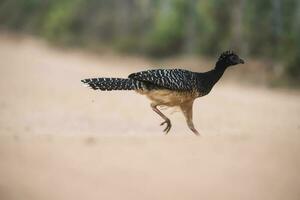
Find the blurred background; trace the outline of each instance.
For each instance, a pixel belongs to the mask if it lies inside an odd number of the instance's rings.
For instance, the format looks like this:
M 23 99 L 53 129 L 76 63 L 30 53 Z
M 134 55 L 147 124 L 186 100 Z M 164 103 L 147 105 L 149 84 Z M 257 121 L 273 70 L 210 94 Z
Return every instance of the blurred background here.
M 0 200 L 32 200 L 133 199 L 196 200 L 202 199 L 259 200 L 299 200 L 300 194 L 300 91 L 300 0 L 294 0 L 0 0 Z M 229 49 L 234 50 L 246 63 L 228 69 L 209 95 L 196 100 L 194 106 L 194 123 L 201 136 L 196 138 L 187 127 L 183 115 L 175 110 L 161 110 L 172 120 L 172 129 L 166 137 L 162 134 L 161 118 L 151 110 L 148 99 L 131 91 L 99 92 L 84 87 L 79 80 L 96 77 L 127 77 L 130 73 L 144 70 L 162 68 L 179 68 L 197 71 L 206 71 L 212 69 L 220 53 Z
M 258 59 L 265 62 L 268 75 L 274 75 L 276 79 L 272 81 L 271 85 L 281 85 L 298 86 L 300 81 L 300 2 L 295 0 L 197 0 L 60 0 L 0 0 L 0 28 L 23 33 L 36 35 L 63 46 L 76 46 L 97 49 L 108 47 L 119 52 L 137 54 L 154 57 L 165 57 L 181 55 L 207 56 L 215 58 L 221 52 L 228 49 L 232 49 L 249 58 Z

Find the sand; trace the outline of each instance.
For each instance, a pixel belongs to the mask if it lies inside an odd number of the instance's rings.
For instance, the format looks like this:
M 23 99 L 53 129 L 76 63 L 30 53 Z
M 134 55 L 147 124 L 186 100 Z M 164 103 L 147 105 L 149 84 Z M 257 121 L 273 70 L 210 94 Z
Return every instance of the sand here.
M 300 199 L 300 93 L 295 91 L 269 89 L 262 86 L 250 86 L 234 81 L 220 81 L 208 96 L 198 99 L 194 107 L 194 122 L 202 137 L 196 137 L 188 130 L 181 112 L 164 111 L 174 123 L 168 136 L 162 133 L 163 127 L 159 126 L 161 119 L 151 110 L 147 99 L 133 92 L 100 92 L 87 89 L 80 82 L 82 78 L 105 76 L 126 77 L 129 73 L 146 69 L 153 65 L 153 61 L 142 58 L 115 55 L 110 53 L 90 53 L 75 49 L 60 49 L 52 47 L 37 39 L 28 37 L 18 37 L 0 33 L 0 110 L 0 200 L 18 200 L 113 199 L 198 199 L 263 200 Z M 240 69 L 236 67 L 225 72 L 225 76 Z M 251 67 L 250 63 L 240 67 Z

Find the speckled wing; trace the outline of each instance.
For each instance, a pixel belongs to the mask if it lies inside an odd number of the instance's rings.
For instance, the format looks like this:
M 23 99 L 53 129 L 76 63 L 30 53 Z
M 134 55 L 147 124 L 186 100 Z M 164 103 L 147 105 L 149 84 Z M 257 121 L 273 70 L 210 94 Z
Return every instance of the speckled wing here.
M 162 87 L 167 89 L 185 91 L 193 90 L 196 84 L 196 80 L 195 75 L 193 72 L 187 70 L 177 69 L 159 69 L 155 70 L 151 70 L 134 73 L 127 76 L 131 79 L 133 79 L 153 84 L 156 86 Z

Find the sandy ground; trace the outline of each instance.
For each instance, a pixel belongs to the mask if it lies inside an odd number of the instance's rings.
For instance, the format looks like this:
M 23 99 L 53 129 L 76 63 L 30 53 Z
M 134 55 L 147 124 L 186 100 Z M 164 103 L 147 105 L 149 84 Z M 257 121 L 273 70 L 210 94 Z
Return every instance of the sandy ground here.
M 172 200 L 193 199 L 239 199 L 276 200 L 289 199 L 298 200 L 300 196 L 300 93 L 293 91 L 281 91 L 258 87 L 241 85 L 237 82 L 221 81 L 214 89 L 211 94 L 196 101 L 194 109 L 195 124 L 203 137 L 195 137 L 187 128 L 181 113 L 175 113 L 171 115 L 171 111 L 165 111 L 171 118 L 173 126 L 168 136 L 162 135 L 161 119 L 151 111 L 147 98 L 131 92 L 96 92 L 83 87 L 79 81 L 84 78 L 103 76 L 125 77 L 132 72 L 147 69 L 154 63 L 148 60 L 107 54 L 90 54 L 77 50 L 55 49 L 36 39 L 12 37 L 6 34 L 0 34 L 0 111 L 0 200 L 12 200 L 119 199 L 168 199 Z M 240 69 L 235 68 L 229 70 L 226 74 Z M 248 64 L 241 67 L 252 67 Z

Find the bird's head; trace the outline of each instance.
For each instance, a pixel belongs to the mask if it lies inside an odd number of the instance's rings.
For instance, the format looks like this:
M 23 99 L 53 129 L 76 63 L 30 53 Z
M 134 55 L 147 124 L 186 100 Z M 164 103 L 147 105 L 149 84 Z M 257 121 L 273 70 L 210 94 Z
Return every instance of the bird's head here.
M 227 67 L 239 64 L 244 64 L 244 60 L 242 59 L 236 54 L 232 51 L 226 51 L 222 53 L 219 58 L 216 64 L 216 68 L 222 68 L 226 69 Z

